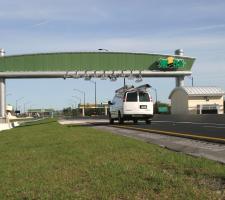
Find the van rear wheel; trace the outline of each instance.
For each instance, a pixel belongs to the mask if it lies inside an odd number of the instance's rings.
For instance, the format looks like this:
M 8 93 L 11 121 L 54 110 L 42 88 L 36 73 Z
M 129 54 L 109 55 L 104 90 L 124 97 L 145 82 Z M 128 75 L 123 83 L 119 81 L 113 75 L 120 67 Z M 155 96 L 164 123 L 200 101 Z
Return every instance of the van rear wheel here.
M 151 124 L 151 120 L 147 119 L 145 122 L 147 123 L 145 124 Z
M 112 119 L 109 119 L 109 123 L 112 124 L 114 124 L 114 119 L 110 118 Z
M 114 124 L 114 120 L 115 119 L 111 118 L 111 113 L 109 113 L 109 122 L 110 124 Z
M 137 119 L 133 119 L 134 124 L 137 124 L 138 122 L 138 120 Z
M 124 122 L 124 120 L 121 116 L 120 111 L 118 114 L 118 120 L 119 124 L 123 124 Z

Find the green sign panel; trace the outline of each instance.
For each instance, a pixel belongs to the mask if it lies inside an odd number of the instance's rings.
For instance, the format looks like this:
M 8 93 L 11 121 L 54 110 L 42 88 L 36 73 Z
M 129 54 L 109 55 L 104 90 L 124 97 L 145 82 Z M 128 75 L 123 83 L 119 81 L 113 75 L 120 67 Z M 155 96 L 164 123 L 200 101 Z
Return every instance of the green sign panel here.
M 16 72 L 55 71 L 75 71 L 92 70 L 96 71 L 127 70 L 148 70 L 157 71 L 155 70 L 167 71 L 171 70 L 178 71 L 191 71 L 192 66 L 195 60 L 194 58 L 186 57 L 171 56 L 159 54 L 136 53 L 116 52 L 60 52 L 58 53 L 41 53 L 37 54 L 15 55 L 0 57 L 0 72 Z
M 159 60 L 159 69 L 164 70 L 177 70 L 181 68 L 184 68 L 185 64 L 186 64 L 184 60 L 185 59 L 180 59 L 172 57 L 167 57 L 169 58 L 164 58 Z
M 165 106 L 162 106 L 158 107 L 158 112 L 161 113 L 168 113 L 169 112 L 169 108 Z

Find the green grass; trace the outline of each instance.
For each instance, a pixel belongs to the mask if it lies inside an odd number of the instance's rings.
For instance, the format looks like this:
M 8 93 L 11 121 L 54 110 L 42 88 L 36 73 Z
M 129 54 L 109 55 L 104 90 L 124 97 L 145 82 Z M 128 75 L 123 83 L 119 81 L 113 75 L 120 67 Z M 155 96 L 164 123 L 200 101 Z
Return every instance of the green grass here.
M 0 132 L 0 199 L 93 199 L 205 199 L 214 199 L 225 198 L 225 166 L 202 158 L 196 158 L 167 150 L 154 145 L 128 138 L 85 127 L 73 126 L 63 126 L 52 120 L 47 120 L 30 124 L 7 131 Z

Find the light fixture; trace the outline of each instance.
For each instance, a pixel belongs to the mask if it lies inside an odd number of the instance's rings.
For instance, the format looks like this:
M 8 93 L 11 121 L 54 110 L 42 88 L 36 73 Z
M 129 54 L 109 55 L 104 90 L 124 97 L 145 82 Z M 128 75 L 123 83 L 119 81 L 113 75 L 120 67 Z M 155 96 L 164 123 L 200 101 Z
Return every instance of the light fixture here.
M 119 77 L 124 78 L 126 78 L 126 76 L 123 70 L 122 70 L 120 75 L 119 76 Z
M 117 80 L 117 78 L 114 74 L 113 72 L 113 74 L 109 76 L 111 82 L 112 80 L 113 82 Z
M 66 73 L 63 77 L 64 81 L 68 76 L 68 71 L 66 71 Z
M 72 77 L 76 79 L 80 78 L 80 76 L 79 76 L 77 71 L 75 71 L 74 75 Z
M 111 75 L 110 80 L 114 82 L 115 81 L 118 79 L 114 76 L 112 76 Z
M 100 75 L 100 80 L 107 80 L 107 75 L 106 77 L 105 70 L 101 76 Z
M 134 80 L 134 75 L 133 77 L 132 70 L 128 77 L 128 80 Z
M 138 83 L 138 82 L 142 82 L 143 80 L 141 74 L 139 74 L 136 78 L 135 82 Z
M 116 81 L 117 80 L 117 76 L 114 74 L 114 70 L 110 76 L 109 75 L 110 81 Z
M 100 80 L 107 80 L 107 77 L 104 73 L 100 78 Z
M 92 77 L 89 75 L 85 75 L 84 78 L 84 80 L 88 80 L 87 81 L 91 80 Z

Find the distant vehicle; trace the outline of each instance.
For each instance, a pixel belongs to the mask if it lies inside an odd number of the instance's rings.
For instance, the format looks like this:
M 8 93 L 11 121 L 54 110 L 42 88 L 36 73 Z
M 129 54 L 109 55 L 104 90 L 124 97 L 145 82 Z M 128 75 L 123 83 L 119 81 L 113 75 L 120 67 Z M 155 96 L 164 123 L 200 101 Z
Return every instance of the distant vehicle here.
M 134 88 L 134 86 L 126 86 L 119 89 L 115 91 L 115 95 L 113 99 L 114 100 L 108 102 L 109 106 L 109 123 L 112 124 L 114 123 L 114 120 L 119 120 L 117 121 L 121 124 L 126 120 L 134 120 L 132 121 L 137 124 L 138 120 L 145 120 L 146 124 L 150 124 L 153 116 L 153 103 L 152 98 L 150 94 L 147 90 L 151 87 L 149 84 L 145 84 L 138 87 Z

